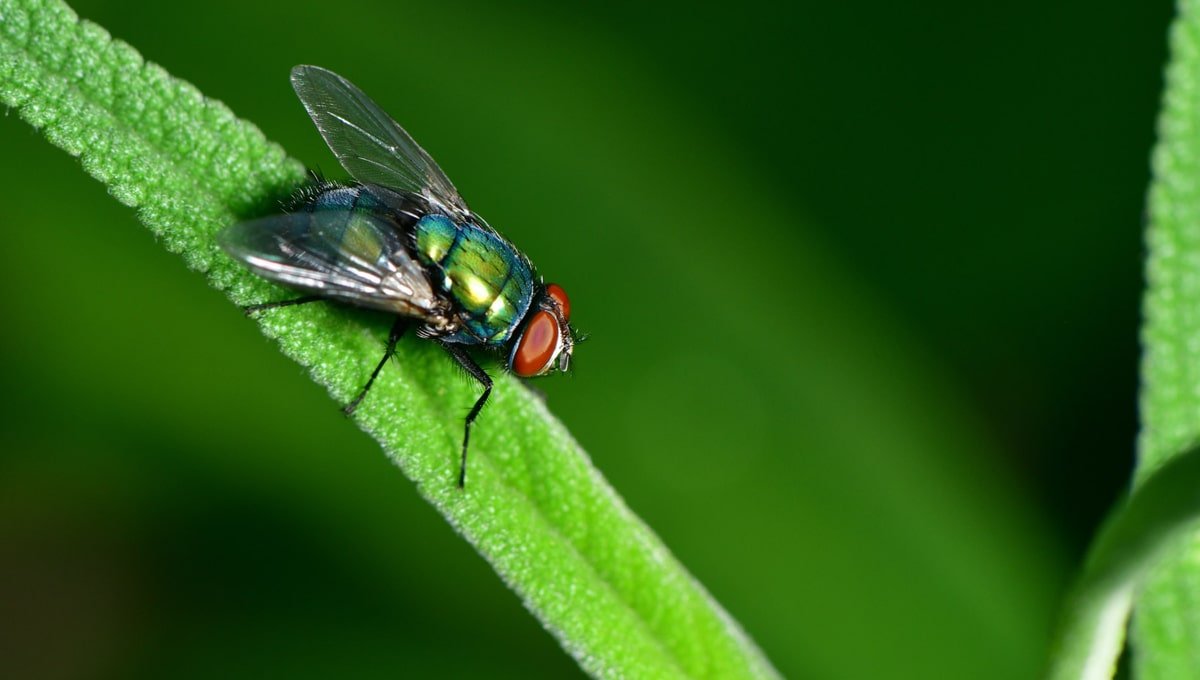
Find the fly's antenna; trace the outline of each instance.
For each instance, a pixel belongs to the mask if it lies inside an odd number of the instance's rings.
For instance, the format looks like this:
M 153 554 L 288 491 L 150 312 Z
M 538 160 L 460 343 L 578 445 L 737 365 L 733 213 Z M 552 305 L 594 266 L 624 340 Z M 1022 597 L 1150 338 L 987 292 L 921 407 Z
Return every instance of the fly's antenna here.
M 578 360 L 573 352 L 574 347 L 588 340 L 590 334 L 575 331 L 575 336 L 572 340 L 572 353 L 570 359 L 570 370 L 564 374 L 573 379 L 578 371 Z

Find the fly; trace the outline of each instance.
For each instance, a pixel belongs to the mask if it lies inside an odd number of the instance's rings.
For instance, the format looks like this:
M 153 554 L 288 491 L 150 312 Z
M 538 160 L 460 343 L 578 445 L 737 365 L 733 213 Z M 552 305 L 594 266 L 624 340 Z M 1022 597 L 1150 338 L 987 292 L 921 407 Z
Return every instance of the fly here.
M 502 355 L 507 369 L 524 378 L 568 370 L 575 340 L 569 324 L 570 302 L 563 288 L 555 284 L 543 284 L 529 259 L 470 209 L 438 165 L 392 118 L 348 80 L 317 66 L 296 66 L 291 73 L 292 86 L 331 151 L 355 181 L 341 184 L 320 179 L 296 195 L 284 213 L 235 224 L 220 235 L 221 246 L 237 261 L 262 277 L 306 293 L 301 298 L 249 306 L 248 313 L 327 299 L 396 315 L 383 356 L 358 394 L 343 410 L 350 415 L 362 402 L 404 333 L 413 326 L 417 336 L 437 342 L 483 389 L 465 418 L 458 486 L 464 487 L 470 428 L 489 398 L 494 382 L 466 350 L 471 346 Z

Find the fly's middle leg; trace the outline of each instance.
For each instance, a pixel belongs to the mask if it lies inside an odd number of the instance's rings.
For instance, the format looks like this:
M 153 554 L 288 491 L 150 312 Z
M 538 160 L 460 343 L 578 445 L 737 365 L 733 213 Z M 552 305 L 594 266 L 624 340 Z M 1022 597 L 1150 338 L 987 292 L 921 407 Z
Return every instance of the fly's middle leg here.
M 404 334 L 408 326 L 407 320 L 398 316 L 391 329 L 385 353 L 373 371 L 367 382 L 356 397 L 342 409 L 344 414 L 348 416 L 354 412 L 366 396 L 385 364 L 395 353 L 397 343 Z

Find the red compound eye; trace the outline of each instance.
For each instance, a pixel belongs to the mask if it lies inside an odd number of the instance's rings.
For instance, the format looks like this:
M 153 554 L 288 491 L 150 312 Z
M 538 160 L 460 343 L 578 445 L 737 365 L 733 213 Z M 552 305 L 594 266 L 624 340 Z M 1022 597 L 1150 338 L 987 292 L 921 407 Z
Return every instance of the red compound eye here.
M 546 294 L 557 303 L 561 310 L 564 320 L 569 320 L 570 314 L 570 304 L 569 299 L 564 289 L 560 286 L 556 284 L 550 284 L 546 286 Z
M 536 312 L 527 324 L 511 358 L 511 368 L 519 377 L 531 377 L 542 373 L 548 366 L 552 360 L 559 341 L 559 325 L 555 316 L 544 309 Z

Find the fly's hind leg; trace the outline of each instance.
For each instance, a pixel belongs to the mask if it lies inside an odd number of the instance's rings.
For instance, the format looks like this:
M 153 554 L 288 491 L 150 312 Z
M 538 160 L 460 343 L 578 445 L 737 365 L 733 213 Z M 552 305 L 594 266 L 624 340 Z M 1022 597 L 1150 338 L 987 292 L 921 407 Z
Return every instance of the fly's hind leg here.
M 251 316 L 256 313 L 267 310 L 305 304 L 327 299 L 314 295 L 310 295 L 288 300 L 262 303 L 249 305 L 242 307 L 244 314 Z
M 408 326 L 407 320 L 399 316 L 394 323 L 390 332 L 385 353 L 373 371 L 369 379 L 355 399 L 343 408 L 343 413 L 348 416 L 353 413 L 365 397 L 384 366 L 395 353 L 397 343 L 404 334 Z
M 492 390 L 493 383 L 491 377 L 472 359 L 467 351 L 457 344 L 441 341 L 440 343 L 450 356 L 470 375 L 484 387 L 483 391 L 476 401 L 465 419 L 458 484 L 459 488 L 464 488 L 469 437 L 472 424 L 486 403 Z

